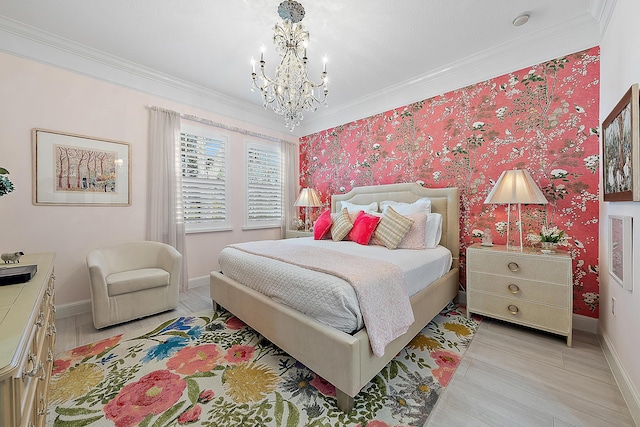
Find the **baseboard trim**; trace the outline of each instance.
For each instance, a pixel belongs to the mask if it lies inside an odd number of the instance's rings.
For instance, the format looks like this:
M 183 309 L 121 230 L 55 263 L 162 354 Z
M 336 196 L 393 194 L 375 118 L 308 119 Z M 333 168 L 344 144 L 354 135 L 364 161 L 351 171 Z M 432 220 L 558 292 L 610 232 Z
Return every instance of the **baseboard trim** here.
M 67 304 L 56 305 L 56 318 L 60 319 L 80 314 L 89 313 L 92 311 L 91 300 L 85 300 L 81 301 L 75 302 Z M 209 276 L 203 276 L 197 278 L 189 279 L 188 284 L 188 289 L 191 289 L 209 285 Z
M 188 289 L 191 289 L 204 286 L 208 286 L 210 283 L 210 275 L 194 278 L 188 280 Z
M 573 314 L 572 321 L 573 330 L 574 329 L 591 333 L 597 334 L 598 330 L 598 319 L 589 317 L 583 315 Z
M 92 311 L 91 300 L 85 300 L 62 305 L 56 305 L 56 317 L 57 319 L 69 317 L 80 314 L 89 313 Z
M 613 375 L 627 405 L 636 426 L 640 426 L 640 395 L 633 385 L 612 344 L 608 336 L 598 327 L 598 337 L 606 359 L 609 365 Z

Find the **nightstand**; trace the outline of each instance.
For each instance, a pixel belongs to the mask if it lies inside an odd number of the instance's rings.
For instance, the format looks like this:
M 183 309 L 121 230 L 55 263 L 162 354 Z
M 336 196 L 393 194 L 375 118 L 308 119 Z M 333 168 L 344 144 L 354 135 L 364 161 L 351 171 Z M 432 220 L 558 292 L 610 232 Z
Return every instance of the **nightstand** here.
M 287 239 L 293 238 L 308 237 L 313 237 L 313 232 L 311 231 L 297 230 L 286 230 L 285 237 Z
M 572 260 L 570 255 L 563 250 L 553 254 L 543 254 L 538 250 L 525 247 L 524 252 L 509 250 L 504 246 L 485 247 L 477 243 L 467 249 L 467 316 L 474 313 L 557 334 L 567 337 L 567 345 L 571 347 L 572 337 L 572 318 L 573 306 L 572 283 Z

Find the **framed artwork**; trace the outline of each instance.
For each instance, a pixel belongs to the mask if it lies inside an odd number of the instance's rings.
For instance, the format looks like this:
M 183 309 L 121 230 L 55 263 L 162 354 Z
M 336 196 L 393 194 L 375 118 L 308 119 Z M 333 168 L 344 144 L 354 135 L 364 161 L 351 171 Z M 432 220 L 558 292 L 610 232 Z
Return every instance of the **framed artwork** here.
M 624 289 L 633 290 L 633 272 L 632 243 L 633 239 L 632 228 L 632 216 L 621 216 L 609 215 L 609 273 Z
M 84 205 L 107 206 L 127 206 L 131 205 L 130 158 L 130 145 L 127 143 L 41 129 L 33 129 L 32 134 L 33 164 L 33 205 Z
M 603 161 L 602 165 L 603 177 L 604 201 L 640 201 L 640 190 L 639 113 L 639 91 L 638 84 L 634 84 L 602 123 Z

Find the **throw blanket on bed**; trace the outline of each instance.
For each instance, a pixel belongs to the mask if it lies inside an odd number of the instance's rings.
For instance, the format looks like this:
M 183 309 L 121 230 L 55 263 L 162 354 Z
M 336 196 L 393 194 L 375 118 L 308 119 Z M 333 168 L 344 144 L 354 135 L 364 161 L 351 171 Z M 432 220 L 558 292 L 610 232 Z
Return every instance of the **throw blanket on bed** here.
M 310 246 L 289 243 L 284 240 L 260 241 L 229 245 L 233 248 L 257 255 L 267 257 L 302 267 L 333 275 L 343 279 L 352 285 L 355 290 L 363 320 L 366 327 L 373 353 L 379 357 L 383 356 L 386 345 L 407 331 L 410 325 L 414 322 L 414 318 L 408 295 L 404 283 L 404 276 L 402 270 L 394 264 Z

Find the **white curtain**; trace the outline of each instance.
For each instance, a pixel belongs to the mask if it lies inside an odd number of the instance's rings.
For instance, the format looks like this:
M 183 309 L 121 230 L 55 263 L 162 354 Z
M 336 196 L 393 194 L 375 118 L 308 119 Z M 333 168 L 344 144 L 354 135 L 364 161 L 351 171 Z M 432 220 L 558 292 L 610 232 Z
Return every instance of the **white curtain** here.
M 284 168 L 283 187 L 283 211 L 282 238 L 285 238 L 286 230 L 292 228 L 293 219 L 297 217 L 296 212 L 297 209 L 294 204 L 299 192 L 299 144 L 295 142 L 281 141 L 281 150 Z
M 176 248 L 183 256 L 182 280 L 180 290 L 186 290 L 188 286 L 188 277 L 186 257 L 186 242 L 183 212 L 182 183 L 180 149 L 180 115 L 176 112 L 150 107 L 149 158 L 148 218 L 147 227 L 147 239 L 166 243 Z

